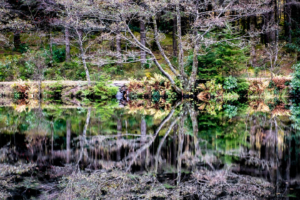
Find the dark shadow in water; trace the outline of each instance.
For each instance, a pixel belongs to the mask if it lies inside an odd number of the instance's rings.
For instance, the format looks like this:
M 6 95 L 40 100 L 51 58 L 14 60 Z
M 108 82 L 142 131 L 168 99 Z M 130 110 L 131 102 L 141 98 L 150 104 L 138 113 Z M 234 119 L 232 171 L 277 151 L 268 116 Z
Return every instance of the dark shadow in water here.
M 3 180 L 8 180 L 8 185 L 0 185 L 1 189 L 9 193 L 11 199 L 41 197 L 49 196 L 54 198 L 68 186 L 59 184 L 63 177 L 72 177 L 76 174 L 91 175 L 98 172 L 107 173 L 109 178 L 114 173 L 123 173 L 135 180 L 140 179 L 135 185 L 142 185 L 145 177 L 150 178 L 144 184 L 164 187 L 163 191 L 178 195 L 185 199 L 210 198 L 227 198 L 242 195 L 267 199 L 277 197 L 292 198 L 299 195 L 299 172 L 300 132 L 292 128 L 293 122 L 288 115 L 294 114 L 286 110 L 282 114 L 278 113 L 279 106 L 275 106 L 273 110 L 269 110 L 260 102 L 247 107 L 243 105 L 239 107 L 234 105 L 219 107 L 218 102 L 196 105 L 191 102 L 178 102 L 171 106 L 165 102 L 152 102 L 146 99 L 127 102 L 125 107 L 119 107 L 117 103 L 107 102 L 85 108 L 68 108 L 54 107 L 44 109 L 40 106 L 35 109 L 19 112 L 11 108 L 0 108 L 0 166 L 3 170 Z M 106 189 L 100 189 L 101 195 L 106 198 L 113 197 L 112 193 Z M 136 191 L 125 191 L 123 187 L 124 195 L 134 195 Z M 15 167 L 22 172 L 9 171 L 9 167 Z M 33 166 L 25 170 L 29 163 Z M 155 199 L 160 197 L 156 196 L 151 197 Z M 176 194 L 176 190 L 181 192 Z

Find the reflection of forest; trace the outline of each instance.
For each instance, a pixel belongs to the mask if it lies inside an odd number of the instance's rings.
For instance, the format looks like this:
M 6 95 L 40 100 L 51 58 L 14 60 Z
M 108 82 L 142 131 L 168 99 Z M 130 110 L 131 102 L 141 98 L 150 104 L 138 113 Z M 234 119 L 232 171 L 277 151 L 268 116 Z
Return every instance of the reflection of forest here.
M 262 194 L 248 193 L 254 196 L 261 196 L 268 197 L 269 193 L 261 189 L 265 183 L 252 180 L 251 176 L 256 177 L 261 177 L 273 184 L 277 193 L 284 196 L 294 194 L 288 190 L 294 188 L 299 184 L 299 148 L 297 132 L 291 128 L 292 122 L 287 115 L 275 115 L 270 112 L 253 112 L 252 108 L 238 107 L 236 115 L 232 116 L 222 109 L 214 114 L 195 110 L 193 104 L 188 102 L 176 104 L 172 107 L 157 103 L 147 108 L 130 103 L 126 108 L 118 108 L 118 103 L 112 102 L 93 107 L 72 109 L 53 108 L 41 109 L 36 108 L 29 111 L 18 112 L 10 108 L 1 108 L 0 121 L 0 167 L 4 169 L 10 169 L 10 166 L 24 166 L 19 163 L 26 164 L 30 163 L 40 169 L 44 169 L 49 179 L 52 179 L 80 172 L 90 172 L 102 170 L 124 173 L 133 173 L 144 177 L 145 172 L 154 174 L 158 182 L 164 184 L 169 189 L 196 181 L 198 186 L 202 184 L 218 187 L 218 182 L 235 188 L 232 194 L 225 188 L 227 195 L 238 194 L 235 187 L 243 179 L 248 185 L 253 181 L 257 182 L 257 189 Z M 242 189 L 240 195 L 244 194 Z M 246 177 L 242 175 L 252 175 Z M 232 183 L 231 179 L 236 179 Z

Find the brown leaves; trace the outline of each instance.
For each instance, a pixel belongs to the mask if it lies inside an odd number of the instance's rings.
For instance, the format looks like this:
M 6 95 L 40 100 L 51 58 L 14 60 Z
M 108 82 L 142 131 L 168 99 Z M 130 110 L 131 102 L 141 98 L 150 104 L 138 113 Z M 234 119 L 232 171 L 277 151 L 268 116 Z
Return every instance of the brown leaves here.
M 283 77 L 276 77 L 272 79 L 273 82 L 276 87 L 281 90 L 286 88 L 286 86 L 287 88 L 286 83 L 289 82 L 291 81 Z

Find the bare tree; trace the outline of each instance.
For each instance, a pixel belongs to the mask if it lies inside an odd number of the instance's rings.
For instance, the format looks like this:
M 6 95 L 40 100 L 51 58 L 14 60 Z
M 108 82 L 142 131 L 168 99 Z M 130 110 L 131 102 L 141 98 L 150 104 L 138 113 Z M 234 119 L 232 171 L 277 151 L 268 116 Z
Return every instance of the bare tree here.
M 142 52 L 146 52 L 164 76 L 167 77 L 176 92 L 182 94 L 187 94 L 193 90 L 197 78 L 198 66 L 198 55 L 200 55 L 200 50 L 203 45 L 206 46 L 217 43 L 218 41 L 208 36 L 209 33 L 219 28 L 225 28 L 234 22 L 246 16 L 268 12 L 274 9 L 266 7 L 266 0 L 257 1 L 250 3 L 242 1 L 238 3 L 234 0 L 230 1 L 224 1 L 216 2 L 210 10 L 206 9 L 210 2 L 172 0 L 170 1 L 158 1 L 142 0 L 144 6 L 140 6 L 133 1 L 128 0 L 113 2 L 106 0 L 99 0 L 94 2 L 100 5 L 98 9 L 98 19 L 102 19 L 105 16 L 113 21 L 117 21 L 128 34 L 121 34 L 122 38 L 133 46 L 137 47 Z M 178 50 L 178 61 L 177 65 L 172 64 L 170 57 L 163 46 L 161 42 L 164 35 L 158 28 L 157 22 L 160 17 L 160 13 L 167 10 L 176 18 L 176 29 L 173 30 L 176 35 L 176 39 Z M 146 35 L 151 35 L 152 31 L 154 34 L 154 40 L 159 50 L 159 54 L 164 59 L 160 62 L 156 53 L 141 41 L 137 37 L 130 28 L 130 25 L 133 20 L 140 20 L 141 16 L 148 19 L 152 24 L 153 30 L 149 29 L 146 30 Z M 182 26 L 182 16 L 190 16 L 193 21 L 190 26 L 183 35 Z M 189 73 L 187 70 L 187 58 L 188 52 L 193 52 L 193 62 Z M 167 63 L 168 71 L 162 67 L 162 62 Z M 234 11 L 235 15 L 227 14 Z M 111 14 L 113 9 L 113 15 Z

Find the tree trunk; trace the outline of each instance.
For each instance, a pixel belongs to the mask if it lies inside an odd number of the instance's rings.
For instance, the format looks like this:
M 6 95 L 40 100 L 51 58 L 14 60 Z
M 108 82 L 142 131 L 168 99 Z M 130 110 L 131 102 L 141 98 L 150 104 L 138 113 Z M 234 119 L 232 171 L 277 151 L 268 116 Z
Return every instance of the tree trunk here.
M 190 76 L 189 81 L 186 88 L 186 92 L 191 92 L 194 88 L 194 84 L 195 86 L 197 76 L 198 68 L 198 52 L 200 47 L 199 43 L 199 39 L 196 40 L 198 41 L 195 41 L 193 56 L 193 60 L 192 71 Z
M 151 50 L 144 45 L 143 46 L 140 42 L 132 32 L 127 24 L 127 29 L 130 35 L 131 35 L 133 39 L 141 50 L 144 50 L 152 57 L 153 61 L 155 64 L 159 69 L 163 75 L 167 77 L 167 78 L 171 83 L 172 86 L 176 92 L 176 93 L 180 94 L 182 93 L 182 89 L 178 87 L 175 83 L 175 82 L 170 74 L 164 70 L 158 61 L 156 57 Z M 153 16 L 154 22 L 154 27 L 156 27 L 156 28 L 154 28 L 156 36 L 156 40 L 157 39 L 157 27 L 155 17 L 156 16 Z M 174 69 L 171 64 L 171 66 L 169 66 L 172 71 L 176 73 L 176 74 L 174 75 L 179 76 Z M 165 56 L 163 49 L 159 49 L 163 51 L 160 53 L 164 56 Z M 168 58 L 164 57 L 166 61 L 168 61 Z M 160 45 L 159 40 L 157 43 Z M 168 65 L 170 62 L 169 60 Z
M 79 43 L 81 55 L 81 57 L 84 67 L 86 74 L 86 76 L 88 83 L 89 88 L 91 86 L 91 82 L 88 68 L 86 62 L 85 53 L 84 51 L 82 42 L 80 41 Z
M 117 119 L 117 140 L 120 140 L 122 137 L 122 119 L 120 115 Z M 120 161 L 121 159 L 121 148 L 119 148 L 117 152 L 117 161 Z
M 275 38 L 275 43 L 277 43 L 279 39 L 278 36 L 279 38 L 279 14 L 278 5 L 278 1 L 276 0 L 274 0 L 274 17 L 275 25 L 277 26 L 276 28 L 274 38 L 275 36 L 274 40 Z
M 274 12 L 276 8 L 276 6 L 274 7 L 275 9 L 266 14 L 266 19 L 265 23 L 266 26 L 270 25 L 274 26 L 275 24 L 275 12 Z M 272 43 L 270 42 L 275 41 L 276 37 L 276 31 L 268 31 L 266 34 L 266 43 Z M 269 6 L 271 7 L 276 3 L 275 0 L 271 0 Z
M 141 121 L 141 126 L 140 124 L 141 128 L 141 146 L 145 145 L 147 141 L 147 128 L 146 121 L 144 116 L 142 116 Z M 141 153 L 142 158 L 146 158 L 146 149 L 145 151 Z
M 251 43 L 251 53 L 250 51 L 251 60 L 250 60 L 252 67 L 255 67 L 256 65 L 256 51 L 255 47 L 256 47 L 255 43 L 255 39 L 253 38 L 250 39 Z M 255 26 L 256 28 L 255 24 L 256 20 L 256 16 L 251 16 L 250 19 L 250 31 L 253 32 L 255 31 Z
M 83 132 L 80 138 L 80 153 L 79 158 L 77 162 L 77 167 L 78 165 L 79 167 L 79 162 L 82 160 L 84 152 L 84 146 L 86 143 L 86 135 L 89 123 L 90 123 L 91 108 L 89 107 L 87 112 L 87 116 L 83 131 Z M 79 169 L 79 168 L 78 166 L 78 171 Z
M 71 138 L 71 122 L 69 118 L 67 121 L 67 130 L 66 143 L 66 147 L 67 155 L 66 162 L 69 163 L 70 161 L 70 154 Z
M 120 32 L 121 31 L 117 30 L 116 37 L 116 47 L 117 55 L 117 59 L 120 60 L 121 56 L 121 39 Z
M 20 33 L 14 33 L 14 46 L 16 51 L 17 51 L 21 48 L 20 47 L 21 42 Z
M 291 13 L 292 15 L 291 10 L 291 5 L 289 4 L 290 2 L 290 0 L 286 0 L 286 1 L 288 4 L 286 8 L 287 22 L 287 28 L 288 42 L 291 43 L 292 41 L 292 26 Z
M 51 28 L 49 28 L 49 48 L 51 60 L 52 60 L 53 56 L 53 48 L 52 39 L 51 32 Z
M 177 39 L 177 35 L 176 37 L 177 31 L 177 17 L 175 14 L 173 21 L 173 34 L 172 32 L 173 40 L 173 56 L 176 57 L 178 56 Z
M 183 76 L 183 79 L 186 79 L 186 74 L 184 70 L 184 66 L 183 57 L 184 56 L 182 42 L 182 31 L 181 22 L 180 5 L 179 0 L 178 0 L 176 4 L 176 8 L 177 26 L 177 33 L 178 51 L 178 60 L 180 75 Z
M 143 20 L 141 20 L 140 23 L 140 40 L 142 45 L 146 46 L 146 35 L 145 24 Z M 146 52 L 143 50 L 142 49 L 140 53 L 141 59 L 141 61 L 142 67 L 145 63 L 146 65 Z
M 159 35 L 157 25 L 156 16 L 154 16 L 152 17 L 153 23 L 154 28 L 155 40 L 160 52 L 164 59 L 167 63 L 172 72 L 177 76 L 178 76 L 178 74 L 174 68 L 172 64 L 166 55 L 163 48 L 162 47 L 159 40 Z
M 69 34 L 69 30 L 66 26 L 65 31 L 65 37 L 66 51 L 66 62 L 70 62 L 71 58 L 70 53 L 70 43 Z

